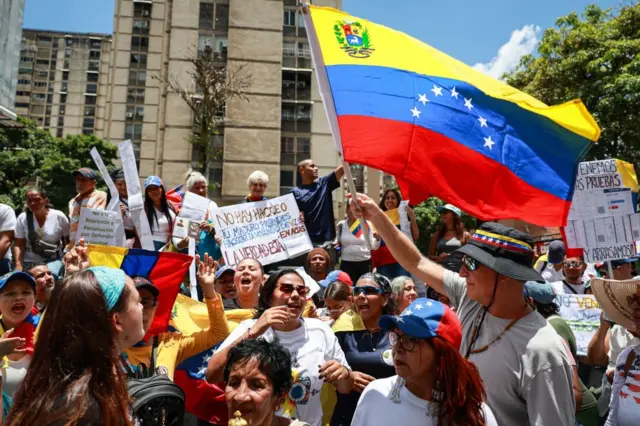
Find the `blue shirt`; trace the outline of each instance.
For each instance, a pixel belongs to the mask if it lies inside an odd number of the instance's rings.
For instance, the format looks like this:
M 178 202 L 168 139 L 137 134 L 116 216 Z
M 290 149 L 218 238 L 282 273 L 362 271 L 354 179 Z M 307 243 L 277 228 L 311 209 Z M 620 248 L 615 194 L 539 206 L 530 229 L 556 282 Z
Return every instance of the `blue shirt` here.
M 323 243 L 328 241 L 332 241 L 335 237 L 335 224 L 333 206 L 332 192 L 340 186 L 334 171 L 330 174 L 318 179 L 314 183 L 307 185 L 301 185 L 292 189 L 291 193 L 294 195 L 299 209 L 304 213 L 304 221 L 310 238 L 313 243 Z

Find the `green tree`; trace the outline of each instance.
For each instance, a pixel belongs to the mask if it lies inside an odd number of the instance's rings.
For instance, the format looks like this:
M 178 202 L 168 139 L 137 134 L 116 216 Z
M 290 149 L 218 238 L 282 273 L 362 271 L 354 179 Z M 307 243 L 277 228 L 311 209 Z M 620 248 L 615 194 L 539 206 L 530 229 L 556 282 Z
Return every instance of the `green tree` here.
M 428 252 L 432 236 L 438 229 L 441 226 L 440 215 L 437 211 L 437 207 L 444 205 L 443 201 L 435 197 L 432 197 L 414 207 L 414 210 L 420 233 L 419 239 L 414 243 L 425 256 Z M 463 212 L 461 219 L 468 231 L 477 228 L 477 220 Z
M 73 171 L 81 167 L 96 167 L 89 152 L 94 146 L 99 151 L 108 168 L 117 157 L 117 149 L 115 145 L 94 136 L 80 135 L 68 136 L 62 139 L 54 137 L 48 132 L 37 127 L 33 121 L 19 118 L 19 122 L 24 126 L 20 128 L 0 128 L 0 195 L 0 202 L 8 204 L 20 211 L 25 200 L 25 193 L 28 186 L 35 185 L 43 186 L 48 192 L 50 200 L 54 207 L 65 212 L 68 202 L 75 194 Z
M 595 118 L 602 130 L 600 141 L 591 148 L 589 159 L 620 158 L 635 163 L 640 159 L 640 87 L 640 4 L 634 4 L 623 6 L 616 11 L 610 9 L 604 10 L 595 5 L 587 6 L 581 17 L 574 12 L 557 20 L 556 26 L 545 31 L 536 55 L 529 55 L 522 58 L 518 68 L 504 77 L 507 83 L 528 93 L 550 105 L 559 104 L 579 97 Z

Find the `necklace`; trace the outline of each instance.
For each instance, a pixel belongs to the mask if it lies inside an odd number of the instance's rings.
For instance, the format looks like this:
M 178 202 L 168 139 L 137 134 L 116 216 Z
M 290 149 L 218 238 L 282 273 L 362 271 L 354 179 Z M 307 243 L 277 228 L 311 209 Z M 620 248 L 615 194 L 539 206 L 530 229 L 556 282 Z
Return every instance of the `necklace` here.
M 476 354 L 484 352 L 493 344 L 500 340 L 505 333 L 517 323 L 520 319 L 524 317 L 527 311 L 528 303 L 525 303 L 525 306 L 521 314 L 516 318 L 511 321 L 498 336 L 487 344 L 479 348 L 475 349 L 470 348 L 470 354 Z M 476 315 L 473 328 L 471 341 L 475 343 L 479 333 L 479 315 Z
M 372 330 L 371 332 L 367 331 L 364 333 L 369 339 L 371 343 L 374 353 L 377 349 L 377 347 L 380 339 L 379 330 Z M 374 333 L 376 335 L 375 343 L 374 344 L 373 337 Z

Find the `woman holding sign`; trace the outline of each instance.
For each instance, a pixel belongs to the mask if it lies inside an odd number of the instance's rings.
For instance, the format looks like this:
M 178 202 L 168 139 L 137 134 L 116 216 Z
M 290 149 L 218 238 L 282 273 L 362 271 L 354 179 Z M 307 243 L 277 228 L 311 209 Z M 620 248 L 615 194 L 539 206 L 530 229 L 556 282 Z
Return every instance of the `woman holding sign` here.
M 145 179 L 144 185 L 145 189 L 145 198 L 144 205 L 156 251 L 160 250 L 164 246 L 168 243 L 171 237 L 176 214 L 175 210 L 172 204 L 168 202 L 163 181 L 157 176 L 150 176 Z

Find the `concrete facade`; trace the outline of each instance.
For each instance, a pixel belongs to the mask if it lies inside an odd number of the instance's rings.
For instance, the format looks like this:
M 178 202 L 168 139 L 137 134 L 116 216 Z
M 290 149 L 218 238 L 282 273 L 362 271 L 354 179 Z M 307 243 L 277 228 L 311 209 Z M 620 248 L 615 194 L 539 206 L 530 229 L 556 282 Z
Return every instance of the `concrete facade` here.
M 35 120 L 38 125 L 51 131 L 54 136 L 61 137 L 74 134 L 95 134 L 99 137 L 103 136 L 104 123 L 103 118 L 106 112 L 106 84 L 108 80 L 109 60 L 111 49 L 111 36 L 103 34 L 68 33 L 23 29 L 16 91 L 16 114 Z
M 0 120 L 7 119 L 15 120 L 16 117 L 14 103 L 15 103 L 18 69 L 20 53 L 20 47 L 25 0 L 0 0 Z

